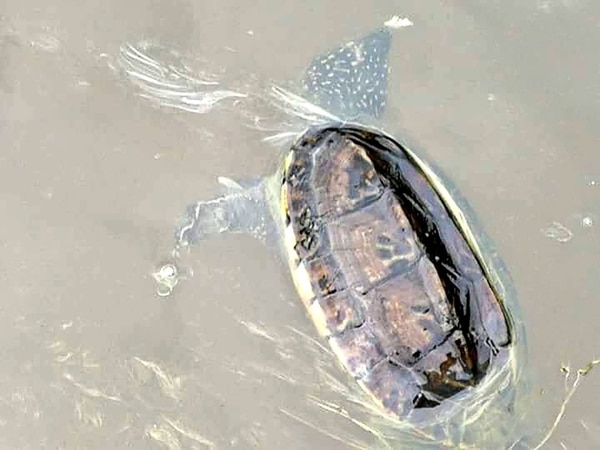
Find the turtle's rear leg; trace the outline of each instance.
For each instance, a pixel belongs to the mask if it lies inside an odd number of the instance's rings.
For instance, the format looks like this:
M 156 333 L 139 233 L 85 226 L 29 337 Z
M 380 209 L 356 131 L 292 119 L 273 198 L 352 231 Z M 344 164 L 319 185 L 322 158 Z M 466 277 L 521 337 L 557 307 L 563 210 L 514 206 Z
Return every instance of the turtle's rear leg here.
M 268 224 L 270 220 L 268 206 L 266 201 L 265 182 L 264 178 L 244 186 L 225 178 L 219 178 L 219 182 L 227 188 L 227 193 L 220 197 L 210 200 L 198 202 L 189 206 L 181 220 L 175 234 L 176 244 L 176 250 L 190 245 L 213 236 L 225 233 L 244 233 L 249 234 L 258 239 L 265 240 Z

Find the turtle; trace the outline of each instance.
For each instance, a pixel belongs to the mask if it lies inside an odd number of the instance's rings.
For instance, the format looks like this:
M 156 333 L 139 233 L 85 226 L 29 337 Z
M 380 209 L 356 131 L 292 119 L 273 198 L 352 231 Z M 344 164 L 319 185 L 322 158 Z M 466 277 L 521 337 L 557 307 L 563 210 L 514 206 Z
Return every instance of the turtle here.
M 430 440 L 458 445 L 468 441 L 466 426 L 483 423 L 470 441 L 481 439 L 481 429 L 490 434 L 499 410 L 510 412 L 514 390 L 524 363 L 524 328 L 518 318 L 518 306 L 506 270 L 466 202 L 441 171 L 377 124 L 386 111 L 388 62 L 393 30 L 407 23 L 396 16 L 379 29 L 314 58 L 305 73 L 299 94 L 273 86 L 273 98 L 284 110 L 308 123 L 284 149 L 276 173 L 242 183 L 220 177 L 228 192 L 214 199 L 197 201 L 189 206 L 175 231 L 176 253 L 216 234 L 243 232 L 281 245 L 295 288 L 320 336 L 326 341 L 340 364 L 374 404 L 383 417 Z M 168 294 L 175 283 L 175 265 L 169 265 L 167 269 Z M 494 437 L 513 445 L 518 439 L 508 434 Z M 486 422 L 479 419 L 492 410 Z

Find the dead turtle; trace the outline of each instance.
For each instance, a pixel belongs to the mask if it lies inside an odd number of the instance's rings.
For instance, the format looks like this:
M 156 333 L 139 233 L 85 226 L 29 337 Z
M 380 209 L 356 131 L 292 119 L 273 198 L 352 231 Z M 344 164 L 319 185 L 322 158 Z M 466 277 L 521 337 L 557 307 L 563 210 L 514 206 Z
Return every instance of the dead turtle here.
M 326 339 L 340 363 L 380 408 L 383 413 L 404 426 L 427 431 L 427 436 L 453 443 L 465 442 L 465 424 L 473 424 L 499 400 L 500 393 L 509 393 L 519 375 L 518 353 L 523 343 L 522 330 L 510 315 L 514 304 L 509 304 L 494 254 L 487 256 L 467 205 L 443 177 L 414 152 L 372 124 L 385 112 L 391 28 L 403 22 L 397 17 L 375 32 L 314 59 L 305 76 L 302 96 L 276 88 L 274 94 L 288 112 L 309 122 L 308 128 L 285 150 L 278 173 L 254 182 L 240 184 L 227 179 L 220 179 L 230 191 L 219 198 L 191 204 L 176 234 L 178 249 L 217 233 L 245 232 L 271 240 L 280 237 L 298 293 L 322 337 Z M 461 425 L 458 432 L 449 431 L 449 422 Z M 484 426 L 494 427 L 492 418 Z

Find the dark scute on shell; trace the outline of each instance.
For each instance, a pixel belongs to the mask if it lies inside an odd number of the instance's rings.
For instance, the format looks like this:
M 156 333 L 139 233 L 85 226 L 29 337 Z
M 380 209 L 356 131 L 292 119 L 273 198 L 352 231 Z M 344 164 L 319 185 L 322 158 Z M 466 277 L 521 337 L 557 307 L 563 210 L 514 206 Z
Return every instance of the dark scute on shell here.
M 381 402 L 385 409 L 399 417 L 405 417 L 412 412 L 416 405 L 415 401 L 421 394 L 419 386 L 420 380 L 411 369 L 397 365 L 389 361 L 384 360 L 372 369 L 370 373 L 361 381 Z
M 336 335 L 353 328 L 357 328 L 361 326 L 365 323 L 365 315 L 360 300 L 351 292 L 347 292 L 334 293 L 324 297 L 317 297 L 316 301 L 322 310 L 326 320 L 326 324 L 332 335 Z
M 339 216 L 368 205 L 383 195 L 384 189 L 376 173 L 370 160 L 363 149 L 339 138 L 339 136 L 331 136 L 324 144 L 317 147 L 318 151 L 302 154 L 298 153 L 298 159 L 308 158 L 314 166 L 311 178 L 311 186 L 316 190 L 315 194 L 319 199 L 316 206 L 319 215 L 328 220 L 332 217 Z
M 386 279 L 405 272 L 420 258 L 421 252 L 417 242 L 411 237 L 412 231 L 406 219 L 397 206 L 392 193 L 388 192 L 372 203 L 358 210 L 327 223 L 327 232 L 330 243 L 330 249 L 344 268 L 344 273 L 348 286 L 360 292 L 366 292 Z M 391 242 L 387 247 L 393 257 L 389 259 L 381 258 L 378 244 L 384 236 Z
M 344 276 L 340 271 L 334 259 L 331 255 L 325 255 L 325 256 L 311 260 L 306 262 L 313 286 L 317 287 L 318 291 L 316 292 L 317 296 L 326 296 L 337 292 L 346 289 L 346 287 Z
M 473 363 L 464 333 L 457 329 L 444 343 L 437 347 L 436 351 L 429 352 L 413 367 L 421 372 L 426 376 L 427 382 L 422 385 L 422 393 L 427 399 L 441 403 L 444 399 L 449 398 L 470 386 L 476 385 L 479 380 L 477 377 L 464 377 L 473 369 Z
M 362 327 L 346 329 L 343 333 L 330 337 L 330 343 L 342 349 L 345 355 L 345 364 L 348 371 L 354 378 L 361 379 L 366 378 L 373 368 L 382 361 L 386 360 L 386 355 L 374 333 L 373 335 L 372 327 L 363 325 Z
M 448 300 L 441 289 L 431 289 L 429 293 L 425 284 L 429 277 L 435 277 L 435 268 L 426 258 L 422 258 L 410 271 L 390 279 L 374 288 L 368 295 L 376 297 L 372 303 L 371 320 L 379 325 L 376 329 L 378 338 L 391 361 L 395 361 L 399 364 L 412 366 L 427 354 L 446 340 L 451 332 L 456 328 L 456 317 L 447 306 Z

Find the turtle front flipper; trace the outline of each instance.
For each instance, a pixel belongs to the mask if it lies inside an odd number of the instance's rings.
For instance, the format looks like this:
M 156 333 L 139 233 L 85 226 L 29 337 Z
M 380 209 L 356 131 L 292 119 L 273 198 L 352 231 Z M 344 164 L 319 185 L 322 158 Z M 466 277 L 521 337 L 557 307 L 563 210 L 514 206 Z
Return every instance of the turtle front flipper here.
M 379 29 L 359 39 L 351 41 L 314 58 L 307 70 L 302 82 L 305 96 L 312 102 L 330 113 L 335 115 L 342 121 L 369 121 L 380 118 L 385 113 L 387 94 L 389 68 L 387 63 L 391 45 L 392 30 L 412 26 L 410 19 L 393 16 Z
M 266 199 L 266 178 L 242 184 L 226 178 L 219 178 L 219 182 L 227 188 L 227 193 L 214 199 L 199 202 L 189 205 L 178 226 L 175 233 L 176 249 L 186 247 L 199 241 L 217 235 L 225 233 L 245 233 L 261 240 L 265 239 L 269 225 L 269 211 Z
M 392 42 L 392 30 L 412 26 L 412 21 L 395 15 L 379 29 L 359 39 L 353 40 L 317 56 L 310 63 L 302 78 L 301 92 L 293 93 L 276 86 L 272 92 L 276 105 L 291 115 L 301 119 L 311 125 L 335 122 L 357 122 L 363 124 L 373 124 L 385 114 L 388 89 L 388 77 L 389 73 L 388 58 Z M 280 137 L 277 135 L 272 141 Z
M 187 248 L 200 241 L 225 233 L 246 233 L 264 242 L 275 225 L 267 203 L 269 182 L 270 178 L 266 178 L 240 183 L 224 177 L 219 177 L 218 182 L 227 190 L 224 194 L 214 199 L 202 201 L 189 205 L 181 218 L 175 232 L 175 245 L 171 258 L 154 272 L 152 276 L 157 283 L 157 294 L 162 297 L 169 296 L 181 279 L 186 279 L 194 273 L 189 267 L 182 266 L 180 258 L 182 249 Z

